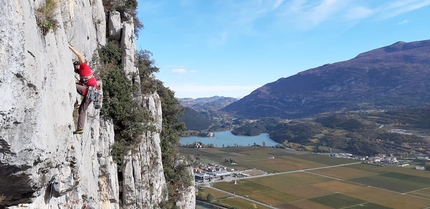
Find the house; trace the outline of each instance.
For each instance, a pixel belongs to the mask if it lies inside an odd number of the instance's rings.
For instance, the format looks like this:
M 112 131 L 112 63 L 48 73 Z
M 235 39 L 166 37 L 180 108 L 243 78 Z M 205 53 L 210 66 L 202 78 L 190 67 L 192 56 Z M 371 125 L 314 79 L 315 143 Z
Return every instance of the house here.
M 202 173 L 195 173 L 194 176 L 195 176 L 195 180 L 198 181 L 203 181 L 209 178 L 209 175 Z
M 425 170 L 425 167 L 421 165 L 417 165 L 415 166 L 416 170 Z
M 195 142 L 194 144 L 194 148 L 203 148 L 203 144 L 200 142 Z

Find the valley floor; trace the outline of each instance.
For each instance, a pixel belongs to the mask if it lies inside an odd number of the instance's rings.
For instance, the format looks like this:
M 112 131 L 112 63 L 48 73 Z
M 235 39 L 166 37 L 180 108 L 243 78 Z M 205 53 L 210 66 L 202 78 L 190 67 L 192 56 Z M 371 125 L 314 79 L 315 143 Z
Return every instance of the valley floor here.
M 259 175 L 239 178 L 227 177 L 221 180 L 214 180 L 199 185 L 198 198 L 206 198 L 209 193 L 214 196 L 213 203 L 229 207 L 248 208 L 253 204 L 260 208 L 423 208 L 430 207 L 430 171 L 416 170 L 414 166 L 407 167 L 389 166 L 380 166 L 364 164 L 360 161 L 296 151 L 268 148 L 214 148 L 212 149 L 185 149 L 180 152 L 197 156 L 206 163 L 219 163 L 235 170 L 246 170 L 254 168 L 263 172 Z M 232 160 L 236 164 L 227 163 L 226 159 Z

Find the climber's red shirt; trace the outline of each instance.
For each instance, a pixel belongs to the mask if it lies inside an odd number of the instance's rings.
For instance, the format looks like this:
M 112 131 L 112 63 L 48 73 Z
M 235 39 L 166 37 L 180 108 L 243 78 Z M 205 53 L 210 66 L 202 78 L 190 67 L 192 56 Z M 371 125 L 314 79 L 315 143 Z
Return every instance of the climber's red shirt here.
M 91 70 L 86 63 L 81 63 L 80 66 L 79 72 L 80 78 L 80 82 L 81 84 L 85 84 L 87 86 L 92 86 L 97 88 L 97 82 L 94 76 L 93 75 Z

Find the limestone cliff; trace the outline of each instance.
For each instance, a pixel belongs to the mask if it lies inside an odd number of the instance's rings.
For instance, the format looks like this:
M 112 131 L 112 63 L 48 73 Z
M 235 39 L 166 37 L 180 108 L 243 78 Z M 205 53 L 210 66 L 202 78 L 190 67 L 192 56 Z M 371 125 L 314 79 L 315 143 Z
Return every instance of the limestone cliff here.
M 98 47 L 105 45 L 107 37 L 117 39 L 122 48 L 122 63 L 126 72 L 135 72 L 134 61 L 135 48 L 132 22 L 122 22 L 118 13 L 111 13 L 107 19 L 101 0 L 59 0 L 54 15 L 59 27 L 46 33 L 41 30 L 36 21 L 36 9 L 45 4 L 44 0 L 27 1 L 23 0 L 2 0 L 0 10 L 0 177 L 0 208 L 147 208 L 155 208 L 168 197 L 161 158 L 160 137 L 162 126 L 162 115 L 161 102 L 157 93 L 142 96 L 140 100 L 150 112 L 153 118 L 155 130 L 144 133 L 142 143 L 136 146 L 136 151 L 126 156 L 121 168 L 122 184 L 119 183 L 117 166 L 110 155 L 110 150 L 114 140 L 114 131 L 112 122 L 101 118 L 98 111 L 90 105 L 87 115 L 84 135 L 72 135 L 75 128 L 73 117 L 73 103 L 79 96 L 76 92 L 72 60 L 76 59 L 68 48 L 68 42 L 82 53 L 92 70 L 97 72 L 97 66 L 93 60 L 96 56 Z M 190 187 L 183 195 L 186 200 L 177 204 L 184 208 L 194 208 L 194 188 Z

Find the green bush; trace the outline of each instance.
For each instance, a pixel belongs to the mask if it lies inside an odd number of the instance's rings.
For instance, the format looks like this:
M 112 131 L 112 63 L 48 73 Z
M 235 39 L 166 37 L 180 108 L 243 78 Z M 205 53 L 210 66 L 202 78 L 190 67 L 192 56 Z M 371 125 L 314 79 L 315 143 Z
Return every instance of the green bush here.
M 99 68 L 101 77 L 103 82 L 103 106 L 100 113 L 103 117 L 112 119 L 114 125 L 115 137 L 115 142 L 112 148 L 111 153 L 117 163 L 120 164 L 124 156 L 133 146 L 141 141 L 143 133 L 151 129 L 152 127 L 149 122 L 152 120 L 147 109 L 143 107 L 142 101 L 138 101 L 132 97 L 138 92 L 138 87 L 132 84 L 131 82 L 120 65 L 121 61 L 121 54 L 118 47 L 114 44 L 110 42 L 105 46 L 99 49 L 100 64 Z
M 152 117 L 149 115 L 149 111 L 142 106 L 142 101 L 135 100 L 132 96 L 134 92 L 137 88 L 131 84 L 131 82 L 127 77 L 124 71 L 120 68 L 115 68 L 110 70 L 106 76 L 102 74 L 103 82 L 103 107 L 101 110 L 101 115 L 114 121 L 115 141 L 127 146 L 130 148 L 141 141 L 143 133 L 154 128 L 148 122 L 152 121 Z M 119 153 L 125 154 L 123 151 Z M 123 159 L 120 157 L 116 159 Z
M 173 204 L 178 201 L 179 197 L 177 188 L 185 188 L 191 185 L 192 177 L 186 168 L 191 165 L 189 160 L 185 160 L 178 164 L 176 161 L 179 155 L 178 147 L 180 136 L 182 136 L 185 130 L 185 125 L 182 123 L 178 123 L 178 118 L 182 111 L 178 101 L 174 96 L 174 92 L 163 86 L 161 82 L 157 82 L 157 93 L 160 95 L 163 113 L 161 140 L 162 160 L 169 193 L 169 201 Z
M 121 164 L 122 160 L 123 160 L 125 155 L 129 152 L 131 148 L 125 140 L 121 140 L 119 141 L 115 141 L 111 149 L 111 155 L 113 159 L 113 161 L 117 163 L 117 164 Z
M 46 35 L 49 31 L 57 29 L 59 27 L 59 23 L 55 19 L 55 11 L 57 7 L 57 0 L 46 0 L 46 1 L 42 6 L 37 9 L 36 10 L 35 14 L 36 16 L 36 20 L 37 24 L 42 31 L 43 35 Z
M 99 51 L 100 60 L 103 65 L 106 65 L 111 64 L 115 66 L 120 66 L 121 64 L 121 59 L 122 55 L 119 46 L 110 41 L 106 44 L 106 46 L 100 48 Z
M 168 88 L 164 86 L 162 82 L 154 78 L 152 74 L 160 70 L 154 64 L 154 60 L 151 59 L 152 53 L 146 50 L 141 50 L 136 52 L 136 67 L 138 68 L 142 94 L 147 94 L 157 92 L 160 97 L 163 112 L 162 117 L 162 131 L 160 136 L 161 142 L 162 161 L 164 170 L 164 175 L 167 182 L 168 189 L 169 201 L 163 203 L 160 207 L 163 208 L 174 208 L 175 204 L 178 200 L 178 188 L 185 188 L 191 185 L 193 177 L 191 175 L 188 170 L 191 162 L 192 163 L 190 159 L 186 159 L 178 163 L 177 159 L 180 158 L 178 147 L 180 137 L 182 136 L 185 131 L 185 123 L 179 123 L 179 117 L 183 114 L 183 110 L 178 101 L 174 96 L 174 92 Z
M 154 65 L 155 60 L 151 59 L 152 54 L 150 51 L 144 50 L 138 50 L 135 54 L 135 58 L 136 66 L 139 70 L 139 76 L 141 83 L 141 93 L 145 94 L 149 94 L 153 93 L 157 90 L 157 86 L 160 85 L 162 86 L 162 83 L 153 77 L 153 73 L 159 72 L 159 68 L 155 66 Z
M 111 154 L 117 164 L 121 164 L 125 155 L 137 145 L 141 141 L 143 132 L 153 129 L 149 112 L 146 108 L 142 106 L 142 101 L 137 101 L 132 95 L 148 94 L 157 92 L 160 96 L 163 113 L 161 138 L 162 160 L 164 169 L 164 173 L 168 186 L 169 201 L 164 202 L 158 206 L 162 208 L 176 208 L 175 204 L 179 197 L 177 189 L 190 186 L 193 178 L 188 171 L 190 159 L 184 160 L 180 164 L 175 160 L 179 158 L 179 152 L 177 147 L 180 137 L 185 130 L 185 125 L 178 123 L 178 118 L 182 111 L 178 101 L 174 96 L 174 92 L 163 86 L 162 82 L 154 78 L 153 73 L 158 71 L 159 69 L 153 65 L 154 61 L 150 59 L 151 54 L 149 51 L 143 50 L 136 52 L 136 66 L 139 70 L 138 74 L 131 76 L 132 80 L 127 76 L 121 66 L 121 54 L 119 48 L 114 43 L 110 42 L 99 50 L 99 64 L 98 68 L 103 82 L 103 106 L 101 110 L 101 115 L 106 118 L 112 119 L 114 125 L 115 137 L 115 142 L 111 149 Z M 139 82 L 134 81 L 139 78 Z
M 214 199 L 214 195 L 212 193 L 208 193 L 210 194 L 207 194 L 206 200 L 209 202 L 212 202 Z
M 193 178 L 188 171 L 191 162 L 188 158 L 180 163 L 176 162 L 179 157 L 178 145 L 180 137 L 185 132 L 185 125 L 182 123 L 178 123 L 178 119 L 182 112 L 179 102 L 174 96 L 174 92 L 163 86 L 162 82 L 154 78 L 153 73 L 158 71 L 159 69 L 153 65 L 154 61 L 150 59 L 151 54 L 149 51 L 143 50 L 136 52 L 136 66 L 139 71 L 138 75 L 141 82 L 132 82 L 137 75 L 132 75 L 132 80 L 129 79 L 120 66 L 121 60 L 119 49 L 114 43 L 109 43 L 99 50 L 100 62 L 100 74 L 103 81 L 103 106 L 101 110 L 102 116 L 113 120 L 115 133 L 115 142 L 112 148 L 111 153 L 115 161 L 120 165 L 124 157 L 141 139 L 140 137 L 144 131 L 149 130 L 154 127 L 147 125 L 151 118 L 148 111 L 137 101 L 133 97 L 133 95 L 158 92 L 160 98 L 163 112 L 162 119 L 161 145 L 164 173 L 168 187 L 169 200 L 159 205 L 162 208 L 176 208 L 175 204 L 179 197 L 177 189 L 190 186 Z M 139 83 L 142 86 L 135 86 Z

